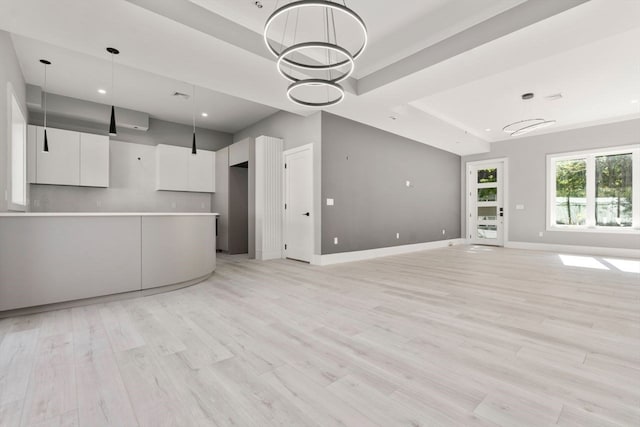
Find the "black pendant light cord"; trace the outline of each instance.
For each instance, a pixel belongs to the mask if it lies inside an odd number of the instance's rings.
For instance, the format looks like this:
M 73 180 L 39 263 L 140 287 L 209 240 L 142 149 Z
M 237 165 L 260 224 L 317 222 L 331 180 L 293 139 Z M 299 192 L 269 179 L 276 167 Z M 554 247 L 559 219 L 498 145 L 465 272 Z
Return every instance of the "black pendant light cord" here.
M 192 154 L 197 154 L 196 139 L 196 128 L 195 124 L 196 106 L 195 89 L 195 85 L 193 85 L 192 90 L 193 102 L 192 121 L 193 128 L 192 149 Z
M 105 50 L 111 54 L 112 67 L 112 82 L 111 89 L 112 95 L 111 93 L 112 104 L 110 121 L 109 130 L 109 135 L 113 136 L 117 135 L 117 129 L 115 113 L 115 86 L 114 55 L 119 54 L 119 50 L 111 47 L 109 47 Z
M 43 152 L 49 152 L 48 140 L 47 133 L 47 66 L 51 64 L 51 62 L 42 58 L 40 61 L 44 66 L 44 124 L 44 137 Z

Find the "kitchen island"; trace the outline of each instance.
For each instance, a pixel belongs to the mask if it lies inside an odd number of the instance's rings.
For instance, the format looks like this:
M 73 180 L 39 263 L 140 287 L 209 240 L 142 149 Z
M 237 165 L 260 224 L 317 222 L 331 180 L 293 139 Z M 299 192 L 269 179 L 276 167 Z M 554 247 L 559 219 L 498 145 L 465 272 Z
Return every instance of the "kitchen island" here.
M 147 293 L 173 289 L 206 280 L 216 268 L 215 213 L 1 213 L 0 218 L 0 317 L 10 314 L 9 310 L 38 307 L 31 311 L 43 311 L 46 305 L 126 293 Z

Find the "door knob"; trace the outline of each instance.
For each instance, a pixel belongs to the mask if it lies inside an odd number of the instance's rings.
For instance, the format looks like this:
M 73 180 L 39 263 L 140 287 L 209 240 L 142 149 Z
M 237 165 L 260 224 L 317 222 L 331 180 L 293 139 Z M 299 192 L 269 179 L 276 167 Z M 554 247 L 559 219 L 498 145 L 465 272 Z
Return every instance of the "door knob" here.
M 310 216 L 310 212 L 307 212 L 301 215 L 305 216 L 309 217 Z

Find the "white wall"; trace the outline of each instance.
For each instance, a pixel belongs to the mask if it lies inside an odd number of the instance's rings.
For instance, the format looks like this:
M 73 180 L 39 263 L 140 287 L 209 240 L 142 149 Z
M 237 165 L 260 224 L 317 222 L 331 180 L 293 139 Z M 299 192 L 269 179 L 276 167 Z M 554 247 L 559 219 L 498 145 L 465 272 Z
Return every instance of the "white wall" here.
M 313 145 L 314 171 L 314 233 L 315 237 L 314 254 L 321 255 L 321 171 L 322 166 L 321 155 L 321 111 L 306 117 L 281 111 L 233 135 L 234 142 L 249 138 L 255 138 L 262 135 L 284 139 L 284 151 L 289 149 L 312 143 Z
M 462 157 L 462 175 L 466 169 L 466 163 L 472 161 L 505 157 L 509 159 L 508 194 L 509 203 L 508 212 L 509 241 L 518 242 L 632 249 L 640 249 L 640 235 L 593 232 L 572 232 L 546 231 L 546 155 L 550 154 L 636 144 L 640 144 L 640 120 L 630 120 L 621 122 L 529 137 L 492 143 L 490 153 Z M 462 213 L 466 212 L 466 189 L 462 187 Z M 514 210 L 517 203 L 525 206 L 524 210 Z M 462 215 L 462 229 L 466 230 L 466 218 Z M 466 182 L 463 176 L 462 183 L 463 187 Z M 539 237 L 539 232 L 543 232 L 543 237 Z
M 15 93 L 19 104 L 26 117 L 27 112 L 25 95 L 25 84 L 17 58 L 9 33 L 0 30 L 0 211 L 6 211 L 8 206 L 7 200 L 5 196 L 9 193 L 10 160 L 8 154 L 9 135 L 10 123 L 8 123 L 9 117 L 9 111 L 8 84 L 11 85 Z

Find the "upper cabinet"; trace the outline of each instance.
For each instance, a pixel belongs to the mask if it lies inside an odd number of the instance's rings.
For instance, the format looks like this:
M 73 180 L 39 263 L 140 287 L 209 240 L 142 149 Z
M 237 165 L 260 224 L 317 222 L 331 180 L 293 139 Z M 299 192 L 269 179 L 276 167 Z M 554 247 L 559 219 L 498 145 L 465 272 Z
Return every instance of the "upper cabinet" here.
M 52 128 L 47 128 L 48 152 L 43 152 L 44 140 L 44 127 L 29 125 L 28 130 L 28 174 L 30 183 L 79 186 L 109 187 L 109 140 L 107 136 L 97 135 Z
M 215 152 L 198 149 L 195 155 L 191 154 L 191 149 L 183 147 L 160 144 L 157 146 L 156 157 L 157 164 L 156 173 L 156 190 L 184 191 L 195 192 L 215 192 Z
M 109 138 L 106 136 L 84 133 L 80 133 L 80 185 L 84 186 L 101 187 L 109 187 Z
M 190 151 L 183 147 L 159 144 L 156 149 L 156 159 L 157 163 L 156 170 L 156 186 L 158 190 L 187 191 L 188 185 L 188 168 Z
M 76 186 L 80 185 L 79 152 L 80 137 L 78 132 L 73 132 L 51 128 L 47 128 L 47 136 L 49 151 L 45 153 L 42 148 L 44 141 L 44 129 L 38 126 L 36 134 L 36 183 L 43 184 L 72 185 Z
M 188 175 L 188 185 L 189 191 L 202 192 L 215 192 L 215 175 L 214 171 L 215 167 L 215 152 L 203 150 L 197 150 L 197 154 L 193 155 L 189 150 Z

